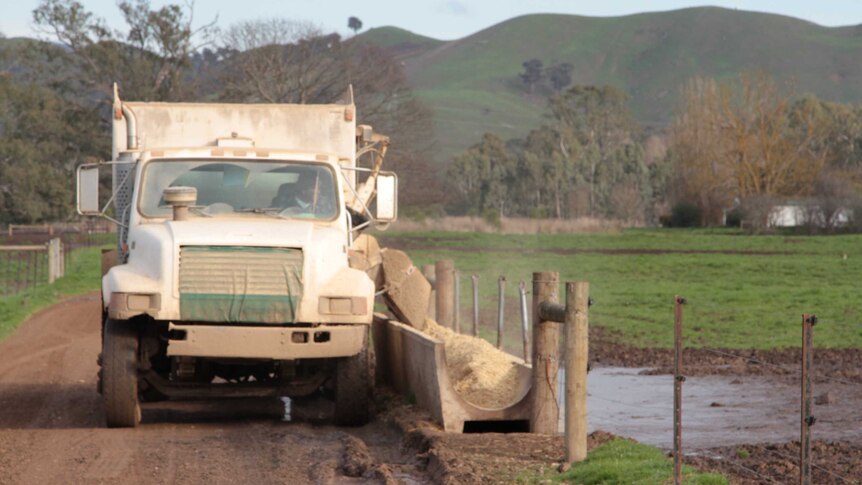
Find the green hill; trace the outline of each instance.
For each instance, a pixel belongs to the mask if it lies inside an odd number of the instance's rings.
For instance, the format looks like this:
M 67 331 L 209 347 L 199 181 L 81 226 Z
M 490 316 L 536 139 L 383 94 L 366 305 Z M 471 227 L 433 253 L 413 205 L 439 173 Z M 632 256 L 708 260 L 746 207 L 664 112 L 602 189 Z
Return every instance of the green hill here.
M 407 56 L 411 56 L 428 49 L 434 48 L 446 42 L 413 33 L 404 29 L 388 26 L 387 27 L 373 28 L 356 37 L 364 42 L 394 51 L 399 54 Z
M 373 29 L 357 38 L 389 48 L 404 62 L 417 94 L 434 110 L 437 145 L 441 162 L 476 142 L 484 132 L 494 132 L 504 137 L 520 136 L 539 123 L 548 92 L 529 94 L 518 78 L 523 62 L 536 57 L 546 66 L 566 61 L 574 66 L 572 75 L 574 84 L 611 84 L 626 91 L 638 121 L 647 126 L 664 126 L 670 121 L 681 85 L 691 76 L 707 76 L 723 79 L 733 78 L 743 71 L 763 70 L 781 82 L 792 86 L 796 93 L 812 93 L 828 101 L 861 102 L 862 94 L 862 26 L 830 28 L 786 16 L 707 7 L 606 18 L 560 15 L 530 15 L 511 19 L 464 38 L 448 42 L 436 41 L 394 28 Z

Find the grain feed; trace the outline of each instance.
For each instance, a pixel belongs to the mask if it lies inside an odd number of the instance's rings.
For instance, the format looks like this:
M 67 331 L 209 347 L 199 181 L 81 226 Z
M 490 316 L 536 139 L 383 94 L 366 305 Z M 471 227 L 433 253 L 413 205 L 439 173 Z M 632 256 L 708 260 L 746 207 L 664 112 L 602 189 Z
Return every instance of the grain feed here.
M 518 369 L 513 358 L 481 338 L 459 334 L 428 319 L 426 323 L 425 332 L 435 338 L 444 342 L 448 373 L 456 392 L 469 403 L 479 407 L 490 409 L 499 409 L 511 405 L 518 397 Z

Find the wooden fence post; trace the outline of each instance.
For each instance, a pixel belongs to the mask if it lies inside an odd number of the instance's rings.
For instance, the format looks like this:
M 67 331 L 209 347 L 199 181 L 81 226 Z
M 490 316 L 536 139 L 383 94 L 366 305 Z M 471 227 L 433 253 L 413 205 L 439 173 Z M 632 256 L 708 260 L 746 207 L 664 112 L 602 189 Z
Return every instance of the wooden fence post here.
M 496 347 L 499 349 L 503 348 L 504 327 L 505 315 L 505 295 L 506 277 L 502 275 L 498 277 L 498 310 L 497 333 Z
M 436 317 L 437 323 L 447 328 L 452 329 L 454 320 L 453 316 L 454 290 L 454 262 L 451 260 L 442 260 L 436 262 L 435 268 L 436 308 Z
M 587 453 L 587 375 L 588 353 L 588 316 L 589 284 L 585 282 L 566 282 L 566 309 L 564 326 L 566 351 L 565 376 L 565 419 L 566 465 L 586 459 Z
M 478 337 L 479 335 L 479 275 L 474 273 L 471 278 L 472 282 L 473 300 L 473 327 L 472 331 L 474 336 Z
M 456 333 L 461 333 L 460 312 L 460 273 L 456 268 L 453 272 L 453 328 Z
M 532 394 L 533 400 L 530 413 L 531 432 L 542 434 L 554 434 L 558 433 L 559 413 L 556 395 L 558 384 L 559 324 L 541 319 L 539 313 L 539 306 L 543 302 L 559 303 L 559 272 L 535 272 L 533 276 L 533 294 L 532 317 L 533 321 L 532 384 Z

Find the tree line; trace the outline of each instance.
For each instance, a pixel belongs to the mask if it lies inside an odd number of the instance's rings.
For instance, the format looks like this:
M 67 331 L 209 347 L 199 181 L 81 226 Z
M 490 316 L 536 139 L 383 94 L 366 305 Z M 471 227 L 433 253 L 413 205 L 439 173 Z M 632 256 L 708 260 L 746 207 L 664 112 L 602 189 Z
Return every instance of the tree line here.
M 543 125 L 530 131 L 526 137 L 504 141 L 495 135 L 486 133 L 481 141 L 456 157 L 449 169 L 448 178 L 455 183 L 462 197 L 454 206 L 458 210 L 469 213 L 512 216 L 568 218 L 581 217 L 607 217 L 642 223 L 652 217 L 650 209 L 661 178 L 658 165 L 647 166 L 641 131 L 626 105 L 626 94 L 611 86 L 576 86 L 549 98 Z
M 850 209 L 862 219 L 862 204 L 857 203 L 862 176 L 862 107 L 801 96 L 763 74 L 744 74 L 733 80 L 693 79 L 680 89 L 673 124 L 661 129 L 644 129 L 635 122 L 623 91 L 610 86 L 570 86 L 572 65 L 560 62 L 547 67 L 537 58 L 524 62 L 520 79 L 533 94 L 549 95 L 543 123 L 520 138 L 504 140 L 490 132 L 448 164 L 444 181 L 431 163 L 432 144 L 430 110 L 415 99 L 402 67 L 385 51 L 295 20 L 273 19 L 237 23 L 220 32 L 211 21 L 196 27 L 191 4 L 153 8 L 148 0 L 118 1 L 125 29 L 115 30 L 75 0 L 41 0 L 33 13 L 34 26 L 41 31 L 42 41 L 2 42 L 0 68 L 0 223 L 24 223 L 66 219 L 73 216 L 75 167 L 84 162 L 106 159 L 110 150 L 111 84 L 118 81 L 123 99 L 147 101 L 326 103 L 337 101 L 352 83 L 361 120 L 394 140 L 387 164 L 401 174 L 402 204 L 423 207 L 445 204 L 446 212 L 497 216 L 615 218 L 639 224 L 654 224 L 688 207 L 687 224 L 719 225 L 729 212 L 748 223 L 762 226 L 772 204 L 787 200 L 803 204 L 813 219 L 831 225 Z M 347 25 L 355 32 L 363 27 L 357 18 L 350 18 Z
M 542 125 L 530 131 L 525 138 L 503 140 L 491 133 L 455 158 L 447 174 L 459 190 L 460 198 L 449 205 L 457 211 L 494 217 L 507 216 L 571 218 L 584 216 L 620 219 L 632 223 L 650 224 L 717 225 L 725 223 L 729 212 L 733 223 L 743 222 L 762 230 L 774 205 L 785 203 L 800 205 L 812 224 L 831 229 L 855 212 L 862 219 L 862 203 L 859 196 L 862 185 L 862 106 L 827 102 L 810 95 L 798 96 L 763 73 L 746 73 L 733 80 L 721 82 L 704 78 L 693 78 L 681 89 L 673 125 L 663 130 L 647 132 L 634 121 L 623 92 L 611 86 L 575 86 L 549 98 Z
M 196 27 L 192 3 L 153 8 L 148 0 L 131 0 L 117 2 L 126 26 L 118 31 L 74 0 L 41 0 L 33 13 L 34 26 L 41 32 L 41 40 L 5 45 L 0 52 L 0 178 L 0 223 L 24 223 L 61 220 L 74 216 L 74 168 L 82 162 L 109 159 L 112 86 L 117 81 L 123 99 L 140 101 L 258 102 L 269 103 L 333 103 L 341 99 L 352 84 L 360 120 L 393 139 L 387 166 L 404 174 L 401 181 L 406 204 L 424 204 L 439 196 L 433 171 L 428 168 L 430 156 L 430 113 L 413 95 L 402 68 L 382 50 L 295 20 L 273 19 L 237 23 L 220 32 L 213 21 Z M 349 18 L 348 25 L 355 32 L 362 27 L 358 18 Z
M 709 225 L 720 224 L 729 207 L 754 227 L 763 228 L 773 204 L 792 203 L 811 213 L 813 223 L 831 229 L 839 212 L 862 214 L 859 196 L 862 185 L 862 106 L 827 102 L 810 95 L 796 96 L 789 87 L 783 87 L 763 73 L 748 73 L 726 82 L 697 78 L 691 80 L 682 90 L 680 108 L 670 129 L 669 160 L 675 169 L 667 187 L 670 197 L 697 207 L 700 212 L 700 222 Z

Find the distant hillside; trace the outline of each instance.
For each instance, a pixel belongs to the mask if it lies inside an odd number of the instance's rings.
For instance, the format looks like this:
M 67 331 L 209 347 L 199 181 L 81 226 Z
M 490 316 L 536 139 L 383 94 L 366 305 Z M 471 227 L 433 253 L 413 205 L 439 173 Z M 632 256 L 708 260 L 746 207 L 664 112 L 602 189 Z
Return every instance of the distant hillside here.
M 356 38 L 390 49 L 404 62 L 418 95 L 434 110 L 440 161 L 447 159 L 477 141 L 488 130 L 504 137 L 520 136 L 539 123 L 547 93 L 529 95 L 517 77 L 524 61 L 537 57 L 546 65 L 567 61 L 574 66 L 573 79 L 574 84 L 610 84 L 625 90 L 630 95 L 632 108 L 640 122 L 649 126 L 664 126 L 670 121 L 681 84 L 693 76 L 708 76 L 722 79 L 733 78 L 741 71 L 762 69 L 780 81 L 793 85 L 797 93 L 811 93 L 829 101 L 861 102 L 862 94 L 862 26 L 831 28 L 784 16 L 708 7 L 607 18 L 560 15 L 531 15 L 512 19 L 456 41 L 437 41 L 391 27 L 370 30 Z
M 389 27 L 372 28 L 356 37 L 364 42 L 388 49 L 394 52 L 398 55 L 412 56 L 417 54 L 434 48 L 446 42 L 419 35 L 400 28 L 388 26 Z

